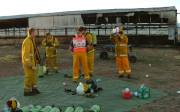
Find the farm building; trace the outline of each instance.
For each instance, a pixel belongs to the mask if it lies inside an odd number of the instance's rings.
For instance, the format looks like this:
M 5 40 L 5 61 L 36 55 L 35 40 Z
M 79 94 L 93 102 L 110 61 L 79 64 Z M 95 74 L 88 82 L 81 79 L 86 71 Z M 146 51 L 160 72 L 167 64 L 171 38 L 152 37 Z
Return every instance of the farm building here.
M 180 23 L 177 24 L 177 31 L 178 29 L 177 33 L 178 31 L 178 36 L 177 40 L 180 41 Z
M 36 14 L 24 15 L 10 16 L 0 17 L 0 38 L 2 39 L 7 38 L 5 39 L 14 38 L 12 39 L 22 38 L 26 35 L 26 31 L 27 27 L 35 27 L 37 30 L 38 36 L 41 37 L 47 32 L 51 32 L 54 36 L 61 37 L 72 37 L 75 32 L 75 28 L 80 25 L 88 26 L 89 31 L 95 33 L 99 40 L 105 40 L 99 43 L 109 43 L 109 36 L 111 32 L 113 27 L 121 25 L 124 25 L 126 34 L 129 36 L 130 43 L 138 45 L 139 44 L 174 44 L 178 41 L 177 34 L 177 26 L 176 28 L 177 20 L 177 9 L 174 6 L 170 7 L 148 8 L 126 9 L 118 9 L 96 10 L 75 11 L 61 12 L 52 13 Z

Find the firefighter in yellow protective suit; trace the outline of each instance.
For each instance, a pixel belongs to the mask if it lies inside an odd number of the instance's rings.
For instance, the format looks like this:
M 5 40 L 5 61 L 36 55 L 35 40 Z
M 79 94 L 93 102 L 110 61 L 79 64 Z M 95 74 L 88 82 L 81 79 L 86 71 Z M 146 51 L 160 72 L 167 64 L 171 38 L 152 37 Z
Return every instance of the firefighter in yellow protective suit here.
M 24 71 L 24 96 L 30 96 L 35 95 L 40 93 L 38 89 L 37 88 L 37 65 L 39 60 L 38 53 L 35 42 L 35 30 L 32 28 L 30 28 L 27 33 L 27 37 L 24 40 L 22 44 L 22 63 Z
M 116 64 L 119 75 L 119 77 L 123 77 L 124 75 L 128 75 L 127 76 L 129 79 L 131 75 L 131 69 L 129 64 L 128 55 L 128 38 L 125 34 L 122 28 L 120 30 L 119 27 L 115 28 L 117 29 L 112 29 L 114 30 L 112 35 L 111 33 L 111 39 L 114 44 L 115 44 L 115 48 Z
M 84 35 L 87 41 L 89 46 L 88 47 L 87 52 L 88 50 L 87 54 L 88 64 L 89 72 L 90 76 L 92 76 L 94 69 L 94 59 L 95 51 L 95 47 L 97 43 L 97 40 L 95 35 L 89 32 L 87 32 L 87 30 L 84 26 Z
M 73 81 L 76 82 L 78 81 L 79 77 L 80 64 L 82 65 L 83 73 L 84 73 L 84 77 L 86 81 L 90 80 L 89 70 L 88 69 L 87 54 L 87 48 L 88 44 L 86 40 L 86 39 L 83 34 L 84 30 L 84 28 L 83 27 L 79 27 L 76 36 L 75 34 L 75 38 L 74 36 L 71 43 L 71 47 L 73 54 Z
M 57 51 L 56 51 L 59 46 L 59 41 L 49 33 L 47 33 L 45 38 L 43 39 L 42 43 L 42 47 L 45 47 L 46 65 L 46 69 L 47 69 L 46 73 L 48 74 L 49 71 L 52 70 L 56 72 L 57 74 L 58 70 L 57 57 Z

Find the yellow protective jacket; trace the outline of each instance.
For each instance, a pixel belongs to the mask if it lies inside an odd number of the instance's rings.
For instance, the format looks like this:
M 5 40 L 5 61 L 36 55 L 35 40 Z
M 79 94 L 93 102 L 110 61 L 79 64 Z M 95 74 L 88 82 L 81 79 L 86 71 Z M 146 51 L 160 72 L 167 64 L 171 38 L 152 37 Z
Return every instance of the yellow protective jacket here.
M 88 47 L 88 52 L 91 52 L 95 50 L 94 47 L 97 43 L 97 39 L 95 35 L 89 32 L 88 31 L 85 35 L 85 37 L 87 41 L 89 46 Z
M 33 42 L 35 41 L 30 37 L 28 35 L 28 38 L 27 36 L 23 42 L 22 47 L 22 62 L 24 66 L 33 67 L 31 68 L 36 67 L 36 63 L 35 48 Z
M 46 57 L 55 57 L 56 55 L 56 48 L 60 47 L 59 46 L 59 41 L 54 37 L 53 37 L 50 39 L 45 38 L 42 42 L 42 47 L 45 47 L 46 51 Z
M 115 45 L 115 52 L 116 56 L 128 56 L 128 37 L 124 34 L 120 35 L 122 36 L 112 34 L 111 36 L 111 40 Z

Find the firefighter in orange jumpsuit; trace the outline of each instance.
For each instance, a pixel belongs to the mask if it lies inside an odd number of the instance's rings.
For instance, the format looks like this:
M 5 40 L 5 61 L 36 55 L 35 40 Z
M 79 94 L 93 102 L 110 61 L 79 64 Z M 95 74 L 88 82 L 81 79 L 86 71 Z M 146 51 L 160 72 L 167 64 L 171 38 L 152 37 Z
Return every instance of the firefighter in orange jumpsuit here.
M 84 30 L 84 28 L 83 27 L 79 27 L 76 36 L 75 34 L 75 38 L 74 36 L 71 43 L 71 47 L 73 54 L 73 81 L 76 82 L 78 81 L 79 77 L 80 64 L 82 65 L 83 73 L 84 73 L 84 77 L 86 81 L 90 80 L 89 69 L 88 70 L 87 54 L 87 48 L 88 44 L 86 40 L 86 39 L 83 34 Z
M 84 35 L 88 43 L 88 45 L 89 45 L 87 50 L 88 50 L 87 54 L 88 64 L 89 72 L 90 76 L 92 76 L 94 69 L 94 61 L 95 49 L 96 43 L 97 45 L 97 40 L 95 35 L 89 32 L 87 32 L 87 30 L 84 26 Z
M 129 64 L 128 55 L 128 38 L 125 34 L 123 30 L 124 29 L 119 29 L 119 27 L 115 27 L 117 28 L 112 30 L 114 30 L 113 33 L 112 35 L 111 33 L 111 37 L 110 37 L 112 41 L 115 45 L 115 49 L 116 63 L 117 68 L 119 76 L 119 77 L 123 77 L 123 76 L 127 75 L 128 78 L 130 78 L 131 74 L 131 69 Z
M 35 95 L 40 93 L 38 89 L 37 88 L 37 64 L 38 64 L 40 60 L 37 48 L 35 42 L 35 30 L 32 28 L 30 28 L 27 33 L 27 37 L 24 40 L 22 44 L 22 61 L 24 72 L 24 96 L 30 96 Z
M 57 51 L 56 51 L 59 46 L 59 44 L 58 40 L 49 33 L 47 33 L 45 38 L 42 42 L 42 47 L 45 47 L 46 63 L 46 69 L 47 69 L 46 73 L 47 75 L 49 71 L 52 70 L 56 72 L 58 72 L 57 56 Z

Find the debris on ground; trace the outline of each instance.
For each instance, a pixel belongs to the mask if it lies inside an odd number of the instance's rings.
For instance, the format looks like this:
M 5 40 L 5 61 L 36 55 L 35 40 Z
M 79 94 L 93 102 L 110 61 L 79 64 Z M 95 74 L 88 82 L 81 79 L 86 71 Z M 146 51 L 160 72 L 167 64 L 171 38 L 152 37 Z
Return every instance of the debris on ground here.
M 147 74 L 144 76 L 147 78 L 149 78 L 149 75 Z
M 146 87 L 143 83 L 142 86 L 141 84 L 137 91 L 134 92 L 134 96 L 138 97 L 142 99 L 145 99 L 150 98 L 150 88 Z
M 19 57 L 15 55 L 5 55 L 7 56 L 0 57 L 0 62 L 16 62 L 17 60 L 18 58 L 19 60 Z
M 123 99 L 127 100 L 132 99 L 133 96 L 141 99 L 146 99 L 150 98 L 150 88 L 147 87 L 143 84 L 141 85 L 140 86 L 137 90 L 137 91 L 132 92 L 134 91 L 132 91 L 128 88 L 126 88 L 122 90 L 122 94 L 121 95 Z
M 129 88 L 124 88 L 126 89 L 122 90 L 122 98 L 128 100 L 132 98 L 132 93 Z
M 71 78 L 73 77 L 67 74 L 64 74 L 64 78 Z
M 174 56 L 175 59 L 180 60 L 180 55 L 176 55 L 178 56 Z
M 20 104 L 18 100 L 15 98 L 13 97 L 11 98 L 7 101 L 3 110 L 1 111 L 4 112 L 23 112 L 20 108 Z
M 71 93 L 72 95 L 76 95 L 76 94 L 78 95 L 85 96 L 89 98 L 93 98 L 99 95 L 96 95 L 98 92 L 104 90 L 100 87 L 98 87 L 96 80 L 92 80 L 90 81 L 86 81 L 85 83 L 79 82 L 79 83 L 76 88 L 77 89 L 73 89 L 67 88 L 67 83 L 65 82 L 63 82 L 64 90 L 66 93 Z M 102 80 L 98 79 L 97 81 L 99 82 Z
M 151 65 L 153 64 L 149 64 L 149 67 L 153 66 Z

